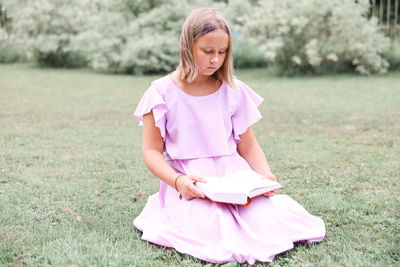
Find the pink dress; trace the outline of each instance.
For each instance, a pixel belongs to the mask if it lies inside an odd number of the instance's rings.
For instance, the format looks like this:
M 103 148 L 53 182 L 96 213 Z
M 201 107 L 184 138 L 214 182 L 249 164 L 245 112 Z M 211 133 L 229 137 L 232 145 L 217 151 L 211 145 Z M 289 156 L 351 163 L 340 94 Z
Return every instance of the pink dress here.
M 291 249 L 295 241 L 320 242 L 325 237 L 325 225 L 321 219 L 310 214 L 298 203 L 288 196 L 278 194 L 272 198 L 256 197 L 248 207 L 213 202 L 207 199 L 196 198 L 191 200 L 179 199 L 179 193 L 161 180 L 159 192 L 150 196 L 141 214 L 134 221 L 134 226 L 143 232 L 142 239 L 163 246 L 174 248 L 178 251 L 214 263 L 223 263 L 236 261 L 241 263 L 246 262 L 252 264 L 256 261 L 271 262 L 275 255 Z M 251 125 L 260 119 L 261 115 L 257 108 L 263 99 L 239 80 L 235 80 L 238 89 L 232 89 L 224 82 L 216 92 L 206 96 L 191 96 L 176 87 L 168 75 L 152 82 L 142 98 L 134 114 L 142 121 L 143 115 L 153 110 L 156 125 L 160 130 L 165 143 L 164 152 L 167 163 L 179 173 L 206 176 L 221 176 L 234 171 L 250 169 L 249 164 L 237 153 L 237 143 L 241 141 L 239 135 L 243 134 Z

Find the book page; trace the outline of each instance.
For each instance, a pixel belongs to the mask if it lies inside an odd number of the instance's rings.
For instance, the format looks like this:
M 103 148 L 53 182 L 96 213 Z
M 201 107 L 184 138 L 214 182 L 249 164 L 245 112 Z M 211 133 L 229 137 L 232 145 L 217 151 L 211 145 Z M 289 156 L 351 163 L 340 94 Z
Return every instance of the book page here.
M 208 182 L 206 183 L 197 183 L 198 187 L 211 199 L 224 199 L 228 202 L 232 200 L 227 200 L 228 196 L 232 196 L 236 195 L 236 198 L 245 199 L 248 197 L 253 197 L 269 191 L 277 189 L 282 187 L 278 183 L 264 178 L 257 173 L 251 170 L 245 170 L 231 173 L 223 177 L 205 177 Z
M 219 177 L 207 177 L 207 183 L 202 183 L 198 182 L 196 185 L 206 196 L 208 198 L 214 201 L 221 202 L 237 204 L 241 204 L 243 205 L 247 203 L 247 194 L 243 193 L 238 186 L 231 186 L 231 184 Z

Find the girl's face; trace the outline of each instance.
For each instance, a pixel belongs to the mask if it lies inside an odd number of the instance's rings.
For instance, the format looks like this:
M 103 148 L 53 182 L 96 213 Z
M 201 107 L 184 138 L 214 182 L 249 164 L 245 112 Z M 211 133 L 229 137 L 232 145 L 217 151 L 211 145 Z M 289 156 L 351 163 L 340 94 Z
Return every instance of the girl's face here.
M 193 49 L 194 56 L 199 75 L 208 76 L 212 75 L 214 73 L 223 65 L 229 45 L 229 36 L 224 30 L 218 29 L 204 35 L 200 37 L 194 42 Z

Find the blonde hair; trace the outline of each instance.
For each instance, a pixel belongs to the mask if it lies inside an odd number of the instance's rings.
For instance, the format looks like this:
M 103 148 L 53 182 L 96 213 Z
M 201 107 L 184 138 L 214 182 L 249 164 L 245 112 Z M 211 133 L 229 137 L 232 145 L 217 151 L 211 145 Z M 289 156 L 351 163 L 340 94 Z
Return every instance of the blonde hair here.
M 179 51 L 180 49 L 180 63 L 177 69 L 180 74 L 180 79 L 190 83 L 196 79 L 198 75 L 198 71 L 193 52 L 193 45 L 197 39 L 206 34 L 215 30 L 220 29 L 226 32 L 229 36 L 229 45 L 226 51 L 226 56 L 223 64 L 212 76 L 219 81 L 225 81 L 230 86 L 234 88 L 236 87 L 233 81 L 233 67 L 232 46 L 232 42 L 230 32 L 227 23 L 221 14 L 216 9 L 210 8 L 199 8 L 192 11 L 186 19 L 183 25 L 180 40 Z

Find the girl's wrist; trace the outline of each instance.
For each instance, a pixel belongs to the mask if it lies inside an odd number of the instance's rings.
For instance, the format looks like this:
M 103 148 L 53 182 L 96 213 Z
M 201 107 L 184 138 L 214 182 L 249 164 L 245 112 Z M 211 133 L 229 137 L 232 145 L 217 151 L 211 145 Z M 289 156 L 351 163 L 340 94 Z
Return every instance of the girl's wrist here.
M 175 178 L 174 182 L 174 186 L 176 191 L 179 192 L 180 192 L 178 188 L 178 181 L 185 175 L 180 174 Z

